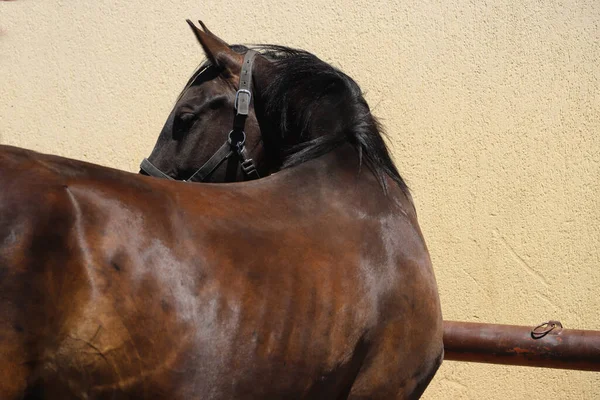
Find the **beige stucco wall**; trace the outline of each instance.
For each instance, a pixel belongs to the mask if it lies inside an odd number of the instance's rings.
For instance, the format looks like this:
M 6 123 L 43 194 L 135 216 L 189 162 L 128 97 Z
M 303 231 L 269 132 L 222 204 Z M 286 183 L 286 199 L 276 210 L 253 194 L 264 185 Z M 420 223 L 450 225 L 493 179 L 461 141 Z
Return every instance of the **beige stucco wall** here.
M 343 69 L 362 85 L 375 112 L 386 126 L 398 166 L 412 187 L 435 266 L 446 319 L 530 325 L 552 318 L 560 319 L 567 328 L 600 329 L 600 1 L 528 0 L 368 1 L 332 0 L 223 2 L 191 0 L 166 1 L 18 0 L 0 3 L 0 142 L 67 156 L 134 171 L 142 157 L 148 155 L 180 89 L 201 59 L 200 49 L 183 19 L 202 18 L 214 32 L 231 42 L 276 43 L 306 48 Z M 446 362 L 425 395 L 426 399 L 548 399 L 600 399 L 600 374 Z

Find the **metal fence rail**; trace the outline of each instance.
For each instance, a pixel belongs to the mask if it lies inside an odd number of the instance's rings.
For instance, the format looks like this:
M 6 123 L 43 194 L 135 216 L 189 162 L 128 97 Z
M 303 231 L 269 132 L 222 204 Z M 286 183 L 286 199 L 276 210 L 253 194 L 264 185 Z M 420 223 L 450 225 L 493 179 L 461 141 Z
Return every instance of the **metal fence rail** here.
M 550 321 L 534 328 L 523 326 L 449 321 L 444 321 L 444 336 L 445 360 L 553 368 L 593 371 L 600 371 L 600 331 L 564 329 L 559 321 Z

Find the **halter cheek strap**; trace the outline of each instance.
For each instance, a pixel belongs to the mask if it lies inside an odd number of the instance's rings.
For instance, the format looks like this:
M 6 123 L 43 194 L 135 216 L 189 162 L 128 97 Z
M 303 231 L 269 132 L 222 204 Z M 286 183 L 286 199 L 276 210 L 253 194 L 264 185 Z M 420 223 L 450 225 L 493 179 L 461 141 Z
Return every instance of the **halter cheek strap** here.
M 244 131 L 245 122 L 249 113 L 252 95 L 251 87 L 252 83 L 252 68 L 257 52 L 253 50 L 248 50 L 245 54 L 240 73 L 240 81 L 238 90 L 236 94 L 234 105 L 236 112 L 234 119 L 233 128 L 229 133 L 226 141 L 191 177 L 183 181 L 190 182 L 202 182 L 217 168 L 235 153 L 241 162 L 241 168 L 248 179 L 256 179 L 260 178 L 254 162 L 249 156 L 245 145 L 246 135 Z M 146 158 L 144 158 L 139 168 L 150 176 L 174 180 L 154 165 Z
M 253 50 L 248 50 L 245 54 L 240 73 L 240 81 L 234 105 L 236 109 L 236 116 L 247 116 L 249 113 L 250 105 L 252 94 L 251 88 L 252 82 L 252 67 L 257 54 L 257 52 Z
M 234 120 L 233 129 L 229 134 L 228 141 L 237 153 L 240 160 L 242 170 L 247 177 L 251 179 L 256 179 L 260 178 L 254 162 L 249 156 L 245 146 L 245 141 L 246 137 L 244 129 L 246 119 L 249 113 L 252 95 L 252 74 L 253 64 L 258 52 L 249 49 L 245 54 L 240 73 L 240 81 L 234 104 L 236 112 Z

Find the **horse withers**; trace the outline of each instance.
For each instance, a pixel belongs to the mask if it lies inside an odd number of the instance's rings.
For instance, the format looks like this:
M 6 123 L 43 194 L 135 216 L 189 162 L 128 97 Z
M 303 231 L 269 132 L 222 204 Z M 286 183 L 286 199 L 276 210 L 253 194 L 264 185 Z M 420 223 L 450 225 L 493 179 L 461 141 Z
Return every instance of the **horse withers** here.
M 245 121 L 246 143 L 260 173 L 269 177 L 242 183 L 214 185 L 182 183 L 131 174 L 81 162 L 5 146 L 0 147 L 0 379 L 0 398 L 106 399 L 357 398 L 418 398 L 442 360 L 442 320 L 434 274 L 411 199 L 385 148 L 376 122 L 352 79 L 307 53 L 272 46 L 253 61 L 252 110 Z M 198 96 L 180 99 L 189 102 L 193 116 L 211 126 L 226 126 L 234 117 L 235 94 L 244 57 L 208 31 L 195 31 L 211 63 L 213 78 L 191 84 Z M 211 141 L 217 149 L 227 136 L 208 137 L 205 130 L 181 129 L 177 134 L 160 138 L 150 161 L 175 179 L 207 161 L 186 159 L 197 150 L 191 144 Z M 193 110 L 195 99 L 200 99 L 202 106 Z

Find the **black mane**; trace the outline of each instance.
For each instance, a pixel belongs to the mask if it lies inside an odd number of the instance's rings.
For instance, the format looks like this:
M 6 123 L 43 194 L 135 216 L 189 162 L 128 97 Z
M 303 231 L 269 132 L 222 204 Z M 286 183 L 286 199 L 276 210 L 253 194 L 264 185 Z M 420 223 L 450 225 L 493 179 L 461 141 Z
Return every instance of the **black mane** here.
M 256 48 L 272 61 L 275 69 L 264 91 L 264 105 L 266 114 L 278 123 L 275 130 L 280 133 L 280 142 L 284 148 L 290 142 L 296 144 L 287 148 L 282 168 L 288 168 L 325 154 L 341 144 L 347 142 L 351 143 L 357 151 L 360 165 L 364 162 L 373 172 L 385 190 L 386 186 L 384 176 L 388 175 L 399 185 L 402 190 L 407 191 L 407 186 L 394 165 L 382 135 L 382 128 L 376 118 L 372 115 L 359 87 L 350 77 L 306 51 L 281 46 L 261 45 Z M 325 126 L 316 128 L 328 131 L 321 135 L 311 137 L 311 131 L 315 130 L 314 121 L 316 116 L 322 116 L 328 110 L 339 111 L 325 116 Z M 335 125 L 335 130 L 325 129 Z

